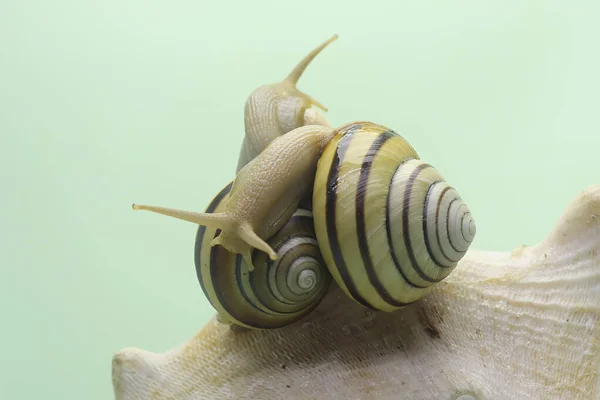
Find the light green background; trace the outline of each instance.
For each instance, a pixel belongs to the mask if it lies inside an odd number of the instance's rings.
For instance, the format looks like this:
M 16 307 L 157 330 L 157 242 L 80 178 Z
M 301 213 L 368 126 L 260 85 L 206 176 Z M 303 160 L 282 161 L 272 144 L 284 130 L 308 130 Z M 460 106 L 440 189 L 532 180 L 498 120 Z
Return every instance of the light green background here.
M 243 131 L 243 106 L 247 95 L 258 85 L 282 79 L 306 53 L 334 33 L 341 36 L 313 62 L 298 86 L 331 108 L 327 116 L 334 125 L 365 118 L 391 127 L 411 141 L 423 159 L 436 166 L 468 202 L 478 224 L 475 248 L 505 251 L 522 244 L 534 244 L 546 235 L 570 201 L 589 184 L 600 183 L 598 157 L 600 142 L 599 102 L 600 78 L 598 6 L 591 2 L 531 1 L 367 1 L 356 7 L 349 2 L 285 1 L 204 2 L 196 1 L 1 1 L 0 8 L 1 249 L 0 399 L 112 399 L 111 354 L 128 345 L 161 352 L 192 336 L 213 314 L 196 281 L 192 254 L 196 225 L 148 213 L 131 211 L 133 201 L 201 211 L 233 174 Z

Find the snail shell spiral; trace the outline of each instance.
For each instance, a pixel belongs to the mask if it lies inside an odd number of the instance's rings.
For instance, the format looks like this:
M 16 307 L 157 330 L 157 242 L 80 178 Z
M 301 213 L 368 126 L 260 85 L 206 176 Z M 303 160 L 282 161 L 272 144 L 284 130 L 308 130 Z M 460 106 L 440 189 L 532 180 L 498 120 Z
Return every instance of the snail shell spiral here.
M 357 122 L 340 127 L 337 134 L 325 149 L 319 161 L 313 194 L 313 210 L 316 233 L 323 257 L 334 279 L 351 299 L 373 310 L 392 311 L 419 300 L 439 282 L 449 275 L 466 252 L 474 238 L 476 227 L 468 207 L 462 200 L 455 189 L 449 185 L 435 168 L 421 161 L 413 147 L 398 134 L 384 126 L 368 122 Z
M 221 320 L 249 328 L 270 329 L 281 327 L 296 321 L 312 311 L 323 298 L 332 282 L 332 278 L 321 256 L 315 235 L 312 214 L 309 210 L 298 209 L 288 221 L 285 226 L 267 240 L 279 257 L 276 261 L 270 260 L 266 253 L 255 250 L 253 254 L 254 271 L 249 272 L 240 255 L 236 255 L 219 246 L 210 246 L 210 241 L 220 233 L 218 229 L 199 226 L 197 233 L 194 253 L 197 277 L 206 297 L 219 314 Z M 214 198 L 207 208 L 205 212 L 220 212 L 225 206 L 232 186 L 231 182 Z

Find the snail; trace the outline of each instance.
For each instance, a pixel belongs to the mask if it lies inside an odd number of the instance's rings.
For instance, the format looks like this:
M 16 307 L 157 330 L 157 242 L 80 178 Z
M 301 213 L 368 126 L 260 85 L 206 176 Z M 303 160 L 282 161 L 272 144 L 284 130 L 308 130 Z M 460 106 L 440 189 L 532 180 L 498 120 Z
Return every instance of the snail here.
M 245 133 L 240 151 L 236 173 L 240 171 L 248 162 L 256 157 L 273 139 L 301 126 L 308 125 L 318 125 L 329 126 L 328 122 L 323 115 L 311 107 L 314 105 L 322 110 L 327 111 L 326 107 L 318 101 L 297 89 L 296 85 L 306 68 L 317 55 L 326 47 L 338 38 L 337 33 L 314 49 L 299 62 L 286 78 L 279 82 L 260 86 L 251 93 L 245 103 L 244 115 Z
M 133 205 L 134 209 L 147 210 L 199 224 L 195 250 L 197 275 L 205 294 L 223 321 L 249 328 L 266 329 L 282 327 L 299 320 L 313 309 L 324 296 L 334 280 L 353 301 L 373 310 L 392 311 L 419 300 L 450 273 L 466 252 L 475 235 L 475 224 L 468 207 L 456 192 L 432 166 L 421 161 L 415 150 L 402 136 L 382 125 L 366 121 L 357 121 L 334 128 L 317 125 L 302 126 L 272 140 L 261 153 L 243 167 L 236 176 L 213 200 L 203 214 L 147 205 Z M 312 196 L 312 210 L 298 208 L 301 199 Z

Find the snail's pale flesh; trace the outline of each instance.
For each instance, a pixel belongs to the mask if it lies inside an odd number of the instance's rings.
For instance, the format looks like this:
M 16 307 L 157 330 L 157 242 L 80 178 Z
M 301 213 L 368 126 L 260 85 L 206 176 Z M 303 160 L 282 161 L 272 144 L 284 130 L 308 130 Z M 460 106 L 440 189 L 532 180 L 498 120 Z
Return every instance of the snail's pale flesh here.
M 582 192 L 570 205 L 546 239 L 533 247 L 520 247 L 511 252 L 493 252 L 469 250 L 452 273 L 420 301 L 396 312 L 386 313 L 368 312 L 350 299 L 335 284 L 316 310 L 299 322 L 277 330 L 236 330 L 212 320 L 194 337 L 162 355 L 128 347 L 114 355 L 112 369 L 116 400 L 160 399 L 336 399 L 453 400 L 465 394 L 479 400 L 527 399 L 532 400 L 599 399 L 600 336 L 600 185 L 595 185 Z
M 248 269 L 253 272 L 252 252 L 255 248 L 267 253 L 272 260 L 277 260 L 277 254 L 265 240 L 281 229 L 297 209 L 300 201 L 310 195 L 312 188 L 318 160 L 324 148 L 335 134 L 334 129 L 317 125 L 301 127 L 275 139 L 255 158 L 239 171 L 234 181 L 225 210 L 217 213 L 202 213 L 185 211 L 162 207 L 133 204 L 134 209 L 151 211 L 212 228 L 220 229 L 221 233 L 212 240 L 211 246 L 219 245 L 235 254 L 241 254 Z
M 323 114 L 310 107 L 315 106 L 327 112 L 326 107 L 312 97 L 300 91 L 296 86 L 298 81 L 309 64 L 324 48 L 337 39 L 339 35 L 334 35 L 314 49 L 301 60 L 287 77 L 280 82 L 262 85 L 253 91 L 246 101 L 244 113 L 245 133 L 240 152 L 237 169 L 238 172 L 250 161 L 263 151 L 272 140 L 299 127 L 307 125 L 315 125 L 330 126 Z

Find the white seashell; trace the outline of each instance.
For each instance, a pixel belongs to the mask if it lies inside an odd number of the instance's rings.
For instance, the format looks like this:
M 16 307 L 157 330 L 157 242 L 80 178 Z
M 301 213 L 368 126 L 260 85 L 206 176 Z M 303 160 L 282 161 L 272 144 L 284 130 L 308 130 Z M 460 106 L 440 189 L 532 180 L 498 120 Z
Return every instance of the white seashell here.
M 600 399 L 600 184 L 586 189 L 572 202 L 547 238 L 536 246 L 519 248 L 512 252 L 493 252 L 469 250 L 452 274 L 423 299 L 403 309 L 390 313 L 370 313 L 346 297 L 336 284 L 316 310 L 300 322 L 272 331 L 233 329 L 212 319 L 195 337 L 166 353 L 158 354 L 131 348 L 120 351 L 113 358 L 113 382 L 116 400 L 157 399 L 403 399 L 409 400 Z

